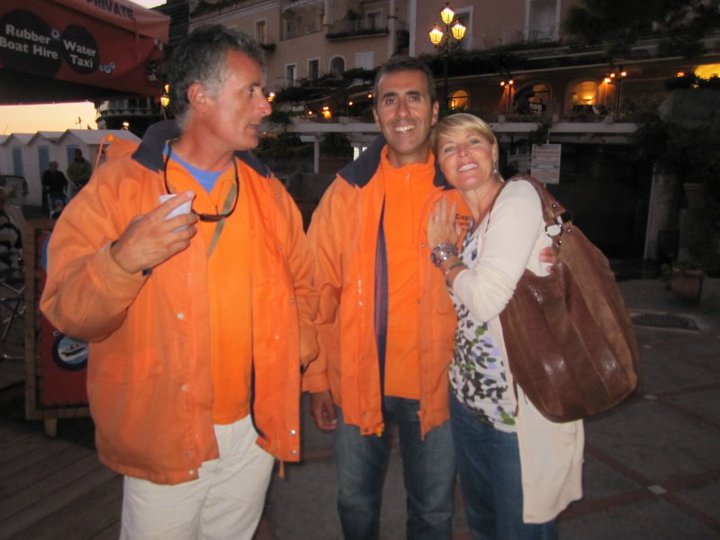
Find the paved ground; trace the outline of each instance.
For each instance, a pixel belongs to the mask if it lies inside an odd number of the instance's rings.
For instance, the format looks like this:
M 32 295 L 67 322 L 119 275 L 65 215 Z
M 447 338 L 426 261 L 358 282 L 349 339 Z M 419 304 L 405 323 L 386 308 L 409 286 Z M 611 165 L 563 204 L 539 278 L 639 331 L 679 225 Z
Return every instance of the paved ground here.
M 720 538 L 720 313 L 674 301 L 661 281 L 654 280 L 625 280 L 621 285 L 628 306 L 634 318 L 641 351 L 642 386 L 637 395 L 611 412 L 586 422 L 587 445 L 584 472 L 584 499 L 574 504 L 561 516 L 559 527 L 561 540 L 682 540 Z M 261 539 L 326 540 L 341 538 L 335 510 L 335 476 L 331 436 L 317 431 L 305 416 L 305 460 L 303 464 L 288 467 L 286 480 L 274 478 L 269 494 L 266 515 L 258 535 Z M 398 452 L 392 458 L 386 484 L 381 538 L 390 540 L 403 538 L 405 514 L 404 492 Z M 469 539 L 459 495 L 455 523 L 455 539 Z
M 720 313 L 707 308 L 686 305 L 673 300 L 660 281 L 654 279 L 634 279 L 620 283 L 634 319 L 641 351 L 642 388 L 634 398 L 610 412 L 586 422 L 587 443 L 584 482 L 585 497 L 560 516 L 560 540 L 683 540 L 720 538 Z M 304 423 L 305 461 L 288 467 L 285 481 L 274 476 L 257 540 L 332 540 L 341 538 L 335 508 L 335 475 L 331 436 L 317 431 L 306 415 Z M 0 510 L 12 511 L 19 496 L 35 497 L 38 518 L 32 514 L 33 506 L 13 515 L 28 519 L 27 534 L 0 534 L 0 538 L 57 538 L 78 540 L 116 537 L 119 515 L 119 482 L 101 478 L 103 491 L 91 491 L 80 500 L 89 515 L 60 527 L 55 514 L 41 514 L 40 509 L 49 502 L 61 509 L 65 520 L 76 513 L 85 472 L 79 471 L 76 480 L 65 470 L 62 481 L 70 487 L 57 492 L 40 481 L 27 482 L 24 475 L 39 472 L 22 467 L 22 454 L 10 459 L 21 450 L 17 447 L 4 450 L 0 440 L 0 475 L 3 495 Z M 41 435 L 42 424 L 22 421 L 22 387 L 15 383 L 14 389 L 0 392 L 0 427 L 26 444 L 34 444 L 33 458 L 39 460 L 42 452 L 50 453 L 57 444 Z M 382 529 L 382 539 L 404 539 L 404 493 L 398 453 L 392 455 L 386 487 Z M 92 424 L 88 419 L 60 420 L 58 437 L 92 450 Z M 455 521 L 455 540 L 469 539 L 459 496 Z M 1 374 L 21 380 L 20 362 L 0 361 Z M 103 522 L 104 533 L 67 532 L 69 528 L 92 522 Z M 91 507 L 99 493 L 108 500 L 98 507 Z M 7 515 L 0 523 L 0 533 L 11 524 Z M 12 481 L 24 486 L 22 492 L 14 494 Z M 12 472 L 11 466 L 30 473 Z M 69 449 L 63 448 L 61 457 L 68 455 Z

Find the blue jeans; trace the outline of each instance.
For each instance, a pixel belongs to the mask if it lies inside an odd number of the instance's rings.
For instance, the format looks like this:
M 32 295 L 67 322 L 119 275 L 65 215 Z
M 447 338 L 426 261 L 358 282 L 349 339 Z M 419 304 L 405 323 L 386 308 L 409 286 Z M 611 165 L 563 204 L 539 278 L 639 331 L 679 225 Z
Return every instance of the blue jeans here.
M 451 431 L 449 422 L 431 430 L 422 441 L 418 412 L 419 401 L 392 397 L 385 397 L 383 401 L 386 429 L 381 436 L 361 435 L 358 426 L 345 424 L 342 411 L 338 408 L 338 426 L 335 437 L 335 446 L 339 483 L 338 507 L 344 538 L 348 540 L 369 540 L 378 538 L 383 487 L 391 448 L 391 426 L 395 423 L 398 427 L 405 485 L 407 493 L 407 538 L 414 540 L 450 539 L 455 475 L 455 463 Z
M 473 540 L 548 540 L 556 538 L 555 521 L 542 524 L 525 524 L 522 517 L 523 499 L 519 451 L 516 433 L 502 432 L 479 420 L 467 407 L 451 396 L 451 422 L 457 457 L 458 470 L 464 496 L 467 520 Z

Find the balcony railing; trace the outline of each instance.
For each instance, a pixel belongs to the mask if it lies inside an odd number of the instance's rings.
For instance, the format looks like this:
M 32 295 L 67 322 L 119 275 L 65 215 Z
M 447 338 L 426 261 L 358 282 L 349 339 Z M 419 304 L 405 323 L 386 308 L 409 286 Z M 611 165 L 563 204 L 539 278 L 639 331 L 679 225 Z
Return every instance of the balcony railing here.
M 301 23 L 299 24 L 286 26 L 283 33 L 283 40 L 287 40 L 296 38 L 314 33 L 320 31 L 320 27 L 319 23 L 315 21 Z
M 361 36 L 380 35 L 387 35 L 388 29 L 386 21 L 379 22 L 374 19 L 358 19 L 356 20 L 341 20 L 329 25 L 326 35 L 326 39 L 341 39 Z
M 553 24 L 548 26 L 542 26 L 532 27 L 528 29 L 526 39 L 527 42 L 534 42 L 553 41 L 555 38 L 556 28 Z
M 553 25 L 546 26 L 535 26 L 528 28 L 526 35 L 521 27 L 508 27 L 503 30 L 502 39 L 502 45 L 509 45 L 523 43 L 549 42 L 555 40 L 556 27 Z

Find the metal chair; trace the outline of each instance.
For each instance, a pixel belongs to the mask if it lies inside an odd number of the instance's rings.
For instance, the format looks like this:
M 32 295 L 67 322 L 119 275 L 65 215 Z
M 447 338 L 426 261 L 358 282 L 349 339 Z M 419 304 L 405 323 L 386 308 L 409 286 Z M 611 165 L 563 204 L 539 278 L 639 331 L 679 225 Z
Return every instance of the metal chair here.
M 11 330 L 16 320 L 24 315 L 25 309 L 25 290 L 24 263 L 21 248 L 12 247 L 6 255 L 6 261 L 7 267 L 0 271 L 0 307 L 4 308 L 0 313 L 0 346 L 5 345 Z M 14 205 L 6 205 L 4 210 L 10 222 L 19 232 L 22 241 L 25 228 L 26 221 L 21 208 Z M 0 355 L 0 359 L 19 359 L 23 357 L 10 355 L 3 351 Z
M 0 305 L 6 307 L 8 312 L 0 321 L 2 325 L 2 329 L 0 333 L 0 343 L 5 343 L 15 320 L 24 315 L 25 307 L 24 299 L 25 287 L 24 277 L 21 271 L 14 268 L 0 274 Z

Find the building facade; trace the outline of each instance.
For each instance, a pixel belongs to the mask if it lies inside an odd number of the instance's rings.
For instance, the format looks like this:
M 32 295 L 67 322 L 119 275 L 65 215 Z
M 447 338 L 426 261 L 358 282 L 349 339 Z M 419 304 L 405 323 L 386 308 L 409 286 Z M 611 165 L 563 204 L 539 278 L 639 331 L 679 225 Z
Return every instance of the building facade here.
M 314 170 L 318 172 L 322 142 L 328 133 L 343 134 L 357 149 L 365 145 L 375 131 L 371 115 L 373 70 L 397 53 L 424 57 L 434 70 L 442 109 L 472 112 L 491 122 L 500 139 L 506 172 L 529 169 L 533 144 L 554 143 L 563 145 L 560 184 L 553 190 L 579 217 L 579 222 L 604 249 L 620 256 L 653 257 L 659 231 L 647 227 L 657 210 L 649 201 L 663 199 L 653 192 L 652 164 L 643 162 L 635 142 L 636 120 L 643 114 L 657 110 L 671 93 L 669 81 L 699 74 L 706 79 L 720 71 L 720 28 L 715 28 L 701 42 L 703 51 L 692 54 L 667 47 L 669 36 L 654 26 L 642 39 L 626 44 L 621 53 L 598 46 L 572 44 L 563 33 L 563 23 L 578 0 L 456 0 L 450 3 L 440 0 L 193 0 L 188 3 L 188 29 L 214 22 L 237 28 L 259 41 L 266 53 L 265 81 L 268 91 L 279 99 L 274 109 L 287 114 L 284 125 L 268 124 L 268 132 L 296 134 L 302 141 L 314 143 Z M 457 21 L 465 28 L 461 41 L 451 37 L 433 46 L 428 33 L 435 28 L 448 36 Z M 452 21 L 442 22 L 440 10 L 449 5 L 455 13 Z M 674 227 L 669 219 L 662 227 Z

